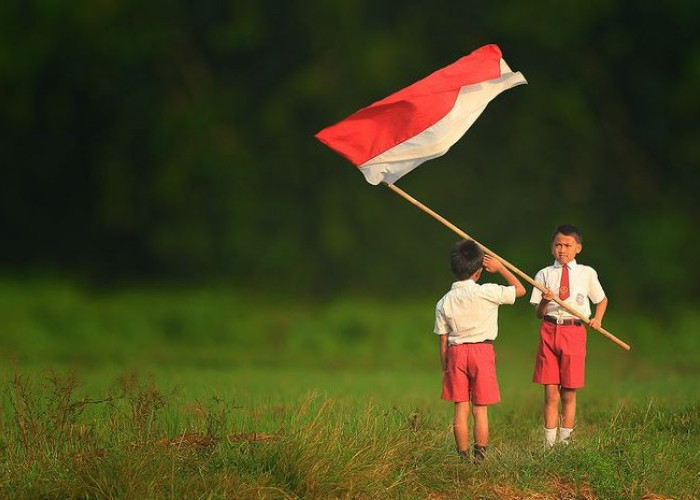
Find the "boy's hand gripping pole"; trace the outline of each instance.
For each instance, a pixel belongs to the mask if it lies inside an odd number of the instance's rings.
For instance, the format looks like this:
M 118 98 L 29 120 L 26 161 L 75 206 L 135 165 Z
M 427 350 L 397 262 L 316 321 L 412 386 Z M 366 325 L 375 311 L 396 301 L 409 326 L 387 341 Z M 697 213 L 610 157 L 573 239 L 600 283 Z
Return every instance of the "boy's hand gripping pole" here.
M 390 189 L 437 220 L 463 238 L 474 241 L 483 251 L 492 257 L 497 259 L 506 267 L 543 293 L 548 293 L 548 289 L 521 271 L 516 267 L 480 243 L 463 231 L 435 212 L 393 184 L 383 183 Z M 578 311 L 562 301 L 553 293 L 553 299 L 557 304 L 570 313 L 578 318 L 590 327 L 590 320 Z M 602 326 L 594 329 L 627 351 L 631 349 L 630 345 L 624 342 L 606 330 Z

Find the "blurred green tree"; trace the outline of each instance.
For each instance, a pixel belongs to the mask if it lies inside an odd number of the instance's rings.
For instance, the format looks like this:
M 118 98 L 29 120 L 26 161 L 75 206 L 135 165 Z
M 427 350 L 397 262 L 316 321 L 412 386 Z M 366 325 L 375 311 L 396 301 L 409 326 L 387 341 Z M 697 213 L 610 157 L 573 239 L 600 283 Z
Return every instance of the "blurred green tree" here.
M 383 189 L 369 187 L 352 167 L 313 139 L 313 133 L 486 43 L 498 43 L 512 67 L 523 72 L 531 84 L 498 98 L 451 153 L 426 165 L 401 181 L 401 186 L 530 274 L 548 262 L 547 243 L 553 226 L 566 221 L 580 225 L 586 237 L 584 259 L 598 268 L 611 295 L 627 303 L 669 303 L 698 295 L 699 272 L 683 260 L 690 242 L 697 242 L 699 129 L 700 39 L 697 34 L 700 8 L 690 1 L 630 4 L 621 0 L 469 5 L 441 1 L 373 2 L 368 0 L 191 2 L 187 1 L 58 2 L 8 0 L 0 5 L 0 143 L 4 155 L 0 181 L 0 261 L 6 272 L 42 270 L 83 276 L 100 283 L 143 278 L 233 283 L 237 286 L 325 295 L 345 290 L 414 293 L 441 290 L 450 278 L 444 258 L 454 236 Z

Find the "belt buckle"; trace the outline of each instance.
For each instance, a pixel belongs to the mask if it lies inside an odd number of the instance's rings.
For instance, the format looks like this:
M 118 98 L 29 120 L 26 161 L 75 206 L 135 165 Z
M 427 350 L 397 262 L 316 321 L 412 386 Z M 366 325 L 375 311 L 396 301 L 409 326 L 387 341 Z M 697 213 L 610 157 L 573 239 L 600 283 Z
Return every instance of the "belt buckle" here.
M 560 317 L 557 317 L 556 320 L 557 325 L 562 325 L 564 324 L 564 320 Z

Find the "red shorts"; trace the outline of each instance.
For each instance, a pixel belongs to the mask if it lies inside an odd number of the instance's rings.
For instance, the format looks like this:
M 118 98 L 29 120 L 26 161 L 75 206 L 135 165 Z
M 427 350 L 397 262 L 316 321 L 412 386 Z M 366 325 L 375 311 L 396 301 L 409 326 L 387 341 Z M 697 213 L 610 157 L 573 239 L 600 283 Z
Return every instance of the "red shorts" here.
M 442 399 L 457 402 L 463 402 L 470 401 L 474 404 L 481 405 L 486 405 L 500 402 L 500 395 L 495 366 L 495 352 L 492 343 L 478 343 L 474 344 L 461 344 L 449 346 L 447 354 L 447 369 L 443 376 Z
M 584 325 L 559 325 L 543 321 L 540 328 L 540 342 L 535 364 L 533 382 L 545 385 L 560 385 L 565 388 L 579 388 L 584 387 L 584 378 L 587 334 Z

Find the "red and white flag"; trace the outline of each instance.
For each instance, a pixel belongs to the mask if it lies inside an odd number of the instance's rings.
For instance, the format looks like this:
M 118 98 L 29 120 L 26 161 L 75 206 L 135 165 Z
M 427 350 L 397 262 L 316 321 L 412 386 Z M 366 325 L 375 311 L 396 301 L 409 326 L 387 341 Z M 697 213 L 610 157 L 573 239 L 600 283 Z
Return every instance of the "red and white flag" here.
M 356 112 L 345 119 L 318 132 L 315 137 L 358 167 L 370 184 L 393 183 L 426 161 L 443 155 L 459 140 L 480 115 L 490 101 L 505 90 L 527 82 L 520 72 L 512 72 L 503 59 L 499 47 L 493 44 L 484 46 L 405 88 Z

